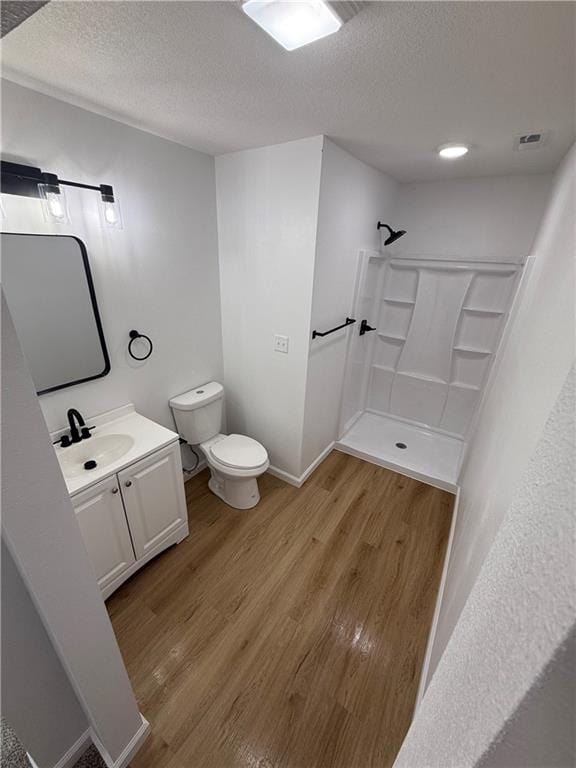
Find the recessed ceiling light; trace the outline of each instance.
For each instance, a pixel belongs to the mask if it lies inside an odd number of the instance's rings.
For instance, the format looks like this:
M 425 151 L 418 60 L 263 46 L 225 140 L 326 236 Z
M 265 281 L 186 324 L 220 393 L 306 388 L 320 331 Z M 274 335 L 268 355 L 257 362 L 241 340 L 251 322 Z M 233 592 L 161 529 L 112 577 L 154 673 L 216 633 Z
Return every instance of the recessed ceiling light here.
M 291 51 L 334 33 L 338 31 L 342 25 L 342 21 L 324 0 L 248 0 L 242 4 L 243 11 L 257 24 L 287 50 Z
M 469 149 L 468 145 L 462 144 L 454 143 L 450 143 L 439 146 L 437 151 L 440 156 L 446 159 L 454 159 L 459 158 L 463 156 L 468 153 Z

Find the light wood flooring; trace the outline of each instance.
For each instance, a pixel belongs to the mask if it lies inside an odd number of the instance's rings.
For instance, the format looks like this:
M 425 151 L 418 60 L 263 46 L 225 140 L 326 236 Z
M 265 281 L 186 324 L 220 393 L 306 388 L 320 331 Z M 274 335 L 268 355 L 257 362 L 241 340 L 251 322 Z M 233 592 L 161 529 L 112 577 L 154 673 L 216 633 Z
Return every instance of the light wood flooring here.
M 453 501 L 452 495 L 338 452 L 333 452 L 299 490 L 267 474 L 260 478 L 262 500 L 256 508 L 242 512 L 229 508 L 207 490 L 207 470 L 186 483 L 191 536 L 153 561 L 118 590 L 106 603 L 142 712 L 152 725 L 152 734 L 132 763 L 132 768 L 337 768 L 385 768 L 391 765 L 410 724 L 450 526 Z

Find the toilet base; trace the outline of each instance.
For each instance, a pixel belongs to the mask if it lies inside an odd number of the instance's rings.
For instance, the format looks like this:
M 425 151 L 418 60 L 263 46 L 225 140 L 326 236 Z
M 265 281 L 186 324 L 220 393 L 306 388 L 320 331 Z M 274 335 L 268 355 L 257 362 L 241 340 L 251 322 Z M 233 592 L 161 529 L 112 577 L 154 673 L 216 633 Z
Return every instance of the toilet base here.
M 260 500 L 260 496 L 257 479 L 255 478 L 234 478 L 226 477 L 210 466 L 211 475 L 208 485 L 212 492 L 228 505 L 236 509 L 244 510 L 249 509 L 257 505 Z

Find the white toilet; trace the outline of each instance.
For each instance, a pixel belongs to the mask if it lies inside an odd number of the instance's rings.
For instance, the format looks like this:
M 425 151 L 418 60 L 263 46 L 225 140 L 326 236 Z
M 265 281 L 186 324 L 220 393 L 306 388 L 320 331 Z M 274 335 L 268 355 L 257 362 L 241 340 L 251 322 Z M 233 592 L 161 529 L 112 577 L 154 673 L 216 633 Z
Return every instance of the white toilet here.
M 238 434 L 225 435 L 220 433 L 222 418 L 224 391 L 223 386 L 217 382 L 210 382 L 171 399 L 169 403 L 172 409 L 180 436 L 192 446 L 199 446 L 205 456 L 211 471 L 209 488 L 227 504 L 237 509 L 248 509 L 254 507 L 260 500 L 257 478 L 269 468 L 269 459 L 266 449 L 254 439 Z

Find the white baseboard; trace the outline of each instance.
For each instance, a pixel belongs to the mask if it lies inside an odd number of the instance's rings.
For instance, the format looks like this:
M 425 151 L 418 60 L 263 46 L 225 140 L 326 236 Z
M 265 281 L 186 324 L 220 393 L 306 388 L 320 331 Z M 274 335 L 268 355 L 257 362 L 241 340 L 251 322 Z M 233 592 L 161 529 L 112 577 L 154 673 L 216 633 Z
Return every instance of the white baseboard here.
M 92 729 L 91 736 L 92 741 L 98 750 L 108 768 L 126 768 L 130 761 L 139 750 L 143 743 L 150 733 L 150 725 L 144 716 L 140 715 L 142 722 L 140 727 L 122 751 L 116 760 L 112 758 L 94 731 Z
M 437 595 L 434 613 L 427 642 L 426 651 L 420 677 L 413 717 L 415 715 L 423 699 L 428 682 L 432 652 L 436 635 L 438 624 L 445 588 L 452 549 L 459 506 L 460 494 L 459 486 L 457 489 L 448 541 L 445 554 L 442 573 Z
M 319 465 L 329 454 L 333 449 L 335 445 L 334 441 L 327 446 L 299 477 L 293 475 L 277 468 L 271 465 L 267 471 L 274 476 L 298 488 L 302 486 L 308 478 Z
M 72 768 L 81 756 L 92 743 L 91 734 L 91 730 L 87 729 L 57 762 L 52 768 Z M 27 752 L 27 758 L 32 768 L 39 768 L 31 756 Z
M 301 483 L 299 482 L 299 478 L 275 467 L 270 465 L 267 472 L 276 477 L 296 487 L 300 487 Z

